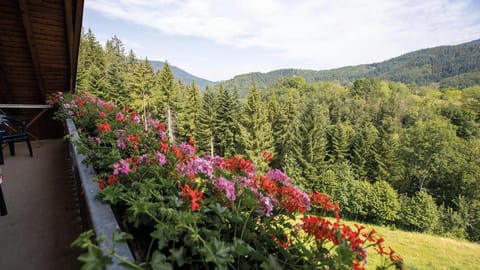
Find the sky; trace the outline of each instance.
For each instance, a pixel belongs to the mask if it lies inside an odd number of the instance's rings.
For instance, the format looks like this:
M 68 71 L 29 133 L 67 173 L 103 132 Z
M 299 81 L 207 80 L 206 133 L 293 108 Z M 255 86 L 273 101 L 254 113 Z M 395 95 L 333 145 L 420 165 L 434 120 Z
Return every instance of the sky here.
M 213 81 L 226 80 L 240 74 L 252 72 L 266 72 L 283 68 L 296 68 L 322 70 L 346 66 L 379 62 L 419 49 L 445 45 L 454 45 L 480 38 L 480 0 L 370 0 L 366 1 L 350 0 L 85 0 L 83 23 L 84 30 L 90 28 L 102 44 L 115 35 L 122 41 L 128 51 L 132 49 L 138 57 L 168 62 L 196 76 Z

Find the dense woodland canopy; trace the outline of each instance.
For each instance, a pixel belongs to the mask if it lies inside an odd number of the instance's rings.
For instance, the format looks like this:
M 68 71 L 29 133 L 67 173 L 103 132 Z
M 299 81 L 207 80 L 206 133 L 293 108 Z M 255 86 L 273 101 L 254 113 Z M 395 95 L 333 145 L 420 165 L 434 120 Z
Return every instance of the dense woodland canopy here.
M 126 52 L 120 40 L 114 37 L 103 46 L 97 41 L 92 31 L 82 33 L 77 83 L 77 89 L 86 89 L 100 97 L 131 108 L 141 113 L 144 118 L 153 117 L 165 122 L 170 140 L 175 143 L 193 138 L 200 153 L 226 156 L 239 155 L 247 157 L 256 163 L 259 170 L 266 170 L 267 166 L 284 169 L 295 183 L 306 189 L 326 193 L 341 204 L 343 217 L 361 221 L 400 227 L 404 229 L 470 239 L 480 242 L 480 86 L 473 86 L 460 90 L 451 88 L 440 90 L 431 87 L 385 81 L 375 78 L 357 78 L 351 86 L 342 86 L 336 82 L 306 82 L 305 78 L 298 76 L 280 79 L 270 87 L 260 90 L 252 84 L 245 99 L 240 99 L 236 89 L 222 84 L 201 91 L 194 83 L 187 85 L 175 80 L 168 63 L 155 73 L 147 60 L 137 60 L 133 52 Z M 270 153 L 274 157 L 268 162 Z

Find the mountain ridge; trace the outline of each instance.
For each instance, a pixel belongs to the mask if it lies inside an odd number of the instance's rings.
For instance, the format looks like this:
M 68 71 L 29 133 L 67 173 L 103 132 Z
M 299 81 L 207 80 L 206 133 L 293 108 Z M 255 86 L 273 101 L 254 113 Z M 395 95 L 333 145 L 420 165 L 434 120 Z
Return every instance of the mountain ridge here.
M 222 83 L 227 87 L 236 88 L 243 98 L 254 83 L 259 89 L 270 87 L 280 79 L 295 76 L 304 77 L 307 82 L 324 81 L 336 81 L 343 85 L 349 85 L 355 80 L 362 77 L 377 77 L 381 79 L 407 83 L 414 83 L 418 85 L 432 85 L 442 88 L 463 88 L 480 83 L 480 38 L 468 42 L 456 45 L 445 45 L 422 49 L 406 53 L 402 55 L 388 59 L 384 61 L 367 64 L 353 65 L 324 70 L 285 68 L 264 72 L 251 72 L 237 75 L 230 79 L 221 81 L 212 81 L 193 75 L 178 67 L 170 65 L 175 78 L 181 80 L 186 84 L 191 84 L 194 80 L 201 90 L 208 85 L 214 86 Z M 150 60 L 153 69 L 157 71 L 163 67 L 164 61 Z
M 456 45 L 445 45 L 417 50 L 380 62 L 368 64 L 354 65 L 326 70 L 316 70 L 287 68 L 270 71 L 265 73 L 257 72 L 252 72 L 238 75 L 228 80 L 222 82 L 227 87 L 236 87 L 240 95 L 244 97 L 253 83 L 260 89 L 272 86 L 277 81 L 282 78 L 296 76 L 304 77 L 307 82 L 322 81 L 337 81 L 345 86 L 362 77 L 377 77 L 382 79 L 406 83 L 414 83 L 418 85 L 434 85 L 444 88 L 463 88 L 480 83 L 480 39 Z
M 195 82 L 200 89 L 204 89 L 208 85 L 214 85 L 217 83 L 206 79 L 195 76 L 184 70 L 178 67 L 169 64 L 174 75 L 175 79 L 183 81 L 184 84 L 191 85 L 194 80 Z M 155 72 L 159 70 L 164 66 L 165 62 L 156 60 L 148 60 L 150 63 L 154 71 Z

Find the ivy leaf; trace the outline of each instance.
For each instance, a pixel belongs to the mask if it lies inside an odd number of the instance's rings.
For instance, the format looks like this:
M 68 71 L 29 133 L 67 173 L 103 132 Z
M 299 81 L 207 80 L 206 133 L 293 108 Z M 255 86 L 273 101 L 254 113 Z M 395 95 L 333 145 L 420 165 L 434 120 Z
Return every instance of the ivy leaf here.
M 100 250 L 93 248 L 89 247 L 89 249 L 87 253 L 83 254 L 78 257 L 78 260 L 83 262 L 84 263 L 81 269 L 84 270 L 94 270 L 105 269 L 107 265 L 109 265 L 113 263 L 112 259 L 110 257 L 104 256 Z
M 173 269 L 172 265 L 168 262 L 167 261 L 167 257 L 163 254 L 158 251 L 155 251 L 153 254 L 151 262 L 151 266 L 153 270 L 171 270 Z

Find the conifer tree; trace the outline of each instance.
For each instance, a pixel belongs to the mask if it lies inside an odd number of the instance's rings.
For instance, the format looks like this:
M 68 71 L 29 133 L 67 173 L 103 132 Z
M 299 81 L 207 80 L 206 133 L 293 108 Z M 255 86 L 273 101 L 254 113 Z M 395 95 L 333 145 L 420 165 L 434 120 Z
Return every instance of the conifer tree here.
M 371 181 L 375 180 L 374 173 L 378 169 L 377 162 L 378 161 L 382 162 L 378 158 L 377 150 L 376 149 L 375 144 L 378 138 L 378 130 L 371 124 L 365 124 L 365 126 L 356 128 L 356 133 L 353 139 L 352 149 L 351 153 L 351 157 L 352 165 L 355 171 L 361 180 L 367 180 Z
M 237 117 L 239 114 L 239 109 L 237 97 L 234 93 L 229 90 L 224 88 L 223 84 L 221 84 L 218 89 L 218 109 L 216 121 L 216 146 L 218 155 L 228 157 L 236 154 L 236 137 L 238 133 L 238 122 Z
M 261 171 L 268 169 L 268 164 L 262 154 L 263 150 L 270 153 L 274 152 L 272 124 L 268 120 L 268 115 L 266 106 L 262 100 L 256 86 L 253 86 L 250 90 L 246 98 L 246 101 L 243 107 L 240 129 L 244 154 L 257 165 L 257 168 Z
M 125 73 L 127 69 L 125 50 L 123 45 L 121 41 L 115 36 L 111 40 L 107 41 L 105 49 L 105 66 L 106 95 L 108 99 L 114 101 L 117 105 L 124 106 L 129 103 L 127 86 Z
M 340 163 L 346 161 L 349 157 L 350 144 L 349 139 L 349 134 L 351 130 L 351 126 L 346 123 L 340 122 L 330 127 L 327 133 L 328 137 L 329 161 L 333 163 Z
M 202 107 L 202 96 L 194 80 L 191 85 L 186 87 L 186 91 L 182 98 L 181 108 L 177 114 L 178 128 L 178 134 L 179 140 L 184 141 L 189 139 L 190 137 L 196 140 L 199 138 L 198 133 L 199 132 L 198 127 L 200 118 L 200 114 Z
M 215 155 L 214 149 L 215 145 L 216 126 L 217 120 L 216 122 L 218 107 L 218 96 L 214 89 L 208 86 L 207 86 L 203 95 L 203 101 L 202 106 L 200 112 L 198 131 L 198 143 L 200 152 L 207 153 L 211 155 Z
M 90 82 L 90 75 L 94 75 L 97 81 L 103 71 L 103 65 L 104 55 L 103 48 L 97 40 L 91 29 L 88 29 L 86 33 L 82 31 L 80 45 L 79 50 L 79 54 L 77 75 L 76 88 L 79 89 L 88 89 L 90 85 L 88 84 L 95 84 L 95 82 Z M 93 70 L 89 69 L 93 66 L 99 70 Z
M 302 169 L 302 175 L 306 182 L 301 185 L 310 190 L 320 180 L 319 176 L 326 164 L 327 150 L 326 128 L 328 124 L 328 111 L 315 101 L 312 100 L 307 103 L 304 111 L 300 118 L 300 122 L 297 134 L 297 146 L 295 150 L 298 162 Z
M 104 74 L 103 71 L 97 66 L 93 65 L 88 68 L 86 75 L 87 81 L 87 83 L 85 89 L 86 89 L 93 94 L 103 99 L 107 99 L 109 98 L 105 95 L 106 85 Z
M 170 66 L 167 61 L 166 61 L 162 68 L 156 75 L 156 88 L 154 97 L 154 101 L 156 112 L 156 118 L 165 119 L 167 127 L 167 133 L 169 137 L 171 143 L 175 143 L 174 119 L 175 115 L 175 107 L 177 106 L 178 90 L 179 90 L 177 85 L 175 85 L 174 76 Z
M 151 66 L 147 59 L 143 61 L 139 61 L 134 67 L 133 73 L 131 76 L 129 86 L 130 84 L 130 97 L 132 101 L 131 105 L 133 109 L 141 113 L 145 124 L 147 119 L 151 116 L 151 112 L 152 106 L 151 102 L 152 90 L 154 86 L 154 74 Z

